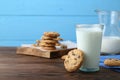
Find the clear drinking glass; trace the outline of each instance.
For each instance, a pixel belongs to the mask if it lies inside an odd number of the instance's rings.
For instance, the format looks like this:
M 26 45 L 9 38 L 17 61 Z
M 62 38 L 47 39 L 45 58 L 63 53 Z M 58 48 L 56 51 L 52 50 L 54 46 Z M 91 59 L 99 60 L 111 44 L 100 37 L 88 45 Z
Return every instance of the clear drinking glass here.
M 101 45 L 102 39 L 103 29 L 103 25 L 99 24 L 78 24 L 80 25 L 76 25 L 76 32 L 77 44 L 77 48 L 83 51 L 84 53 L 84 60 L 82 66 L 81 65 L 80 70 L 86 72 L 90 72 L 99 71 L 99 61 L 100 55 Z

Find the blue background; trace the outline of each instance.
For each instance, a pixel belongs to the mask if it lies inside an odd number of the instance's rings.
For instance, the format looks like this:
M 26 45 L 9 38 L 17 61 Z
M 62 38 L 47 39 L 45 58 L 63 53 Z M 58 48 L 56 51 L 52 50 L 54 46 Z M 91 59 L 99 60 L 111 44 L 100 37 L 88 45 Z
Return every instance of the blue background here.
M 60 33 L 62 38 L 64 38 L 64 40 L 67 40 L 76 41 L 75 30 L 75 25 L 78 24 L 88 23 L 90 24 L 94 23 L 98 23 L 98 17 L 94 10 L 98 9 L 103 10 L 120 10 L 120 0 L 0 0 L 0 46 L 19 46 L 22 44 L 34 43 L 36 39 L 40 39 L 41 35 L 43 35 L 43 32 L 48 31 L 56 31 Z

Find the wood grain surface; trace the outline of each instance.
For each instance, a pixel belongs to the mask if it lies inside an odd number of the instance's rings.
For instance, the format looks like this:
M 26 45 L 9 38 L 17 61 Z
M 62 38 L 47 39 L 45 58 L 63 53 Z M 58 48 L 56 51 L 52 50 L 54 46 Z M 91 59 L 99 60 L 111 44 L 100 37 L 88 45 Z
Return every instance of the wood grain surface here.
M 70 50 L 74 49 L 76 48 L 64 49 L 50 50 L 43 50 L 39 48 L 39 49 L 31 47 L 18 47 L 16 52 L 17 54 L 30 55 L 39 57 L 50 58 L 58 58 L 59 56 L 59 58 L 64 55 L 68 53 Z
M 117 72 L 111 71 L 107 69 L 102 68 L 101 67 L 99 72 L 90 73 L 86 73 L 79 71 L 77 71 L 73 73 L 69 73 L 64 69 L 63 60 L 59 59 L 60 58 L 53 59 L 39 58 L 41 57 L 30 56 L 20 55 L 16 54 L 16 47 L 0 47 L 0 80 L 120 80 L 120 74 Z

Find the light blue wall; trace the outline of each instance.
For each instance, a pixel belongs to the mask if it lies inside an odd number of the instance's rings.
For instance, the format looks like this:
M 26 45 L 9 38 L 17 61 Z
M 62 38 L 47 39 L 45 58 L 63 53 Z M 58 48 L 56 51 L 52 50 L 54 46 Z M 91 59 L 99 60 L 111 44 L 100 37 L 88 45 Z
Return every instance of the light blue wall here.
M 37 39 L 40 39 L 40 36 L 46 31 L 56 31 L 60 33 L 62 38 L 66 39 L 64 40 L 69 40 L 76 41 L 75 36 L 75 26 L 76 24 L 85 23 L 98 23 L 98 19 L 97 15 L 94 11 L 95 9 L 108 10 L 120 10 L 120 0 L 0 0 L 0 46 L 20 46 L 21 44 L 28 43 L 35 43 L 33 42 Z

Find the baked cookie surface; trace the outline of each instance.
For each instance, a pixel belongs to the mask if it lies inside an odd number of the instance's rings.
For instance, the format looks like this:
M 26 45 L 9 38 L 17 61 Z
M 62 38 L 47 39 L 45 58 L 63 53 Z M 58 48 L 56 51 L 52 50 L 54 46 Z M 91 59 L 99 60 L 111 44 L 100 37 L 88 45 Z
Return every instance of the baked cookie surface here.
M 58 42 L 56 40 L 41 40 L 41 43 L 47 43 L 50 44 L 48 43 L 55 44 Z
M 53 40 L 53 38 L 46 36 L 42 36 L 41 39 L 44 40 Z
M 44 36 L 44 35 L 40 38 L 43 40 L 52 40 L 63 41 L 63 39 L 59 37 L 51 38 L 53 37 Z
M 54 47 L 56 45 L 53 43 L 47 43 L 41 42 L 43 43 L 39 43 L 39 46 L 44 47 Z
M 65 60 L 68 55 L 64 55 L 60 58 L 63 60 Z
M 105 60 L 104 63 L 105 65 L 110 66 L 120 66 L 120 59 L 109 58 Z
M 77 49 L 76 49 L 69 51 L 68 54 L 65 59 L 64 63 L 65 69 L 69 72 L 73 72 L 77 70 L 79 67 L 80 69 L 80 65 L 81 66 L 83 62 L 83 58 L 84 56 L 82 51 Z
M 44 36 L 55 38 L 59 36 L 60 36 L 60 34 L 56 32 L 44 32 Z

